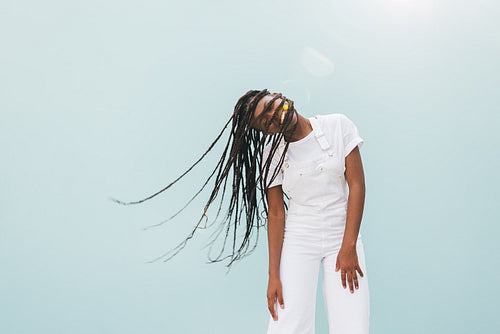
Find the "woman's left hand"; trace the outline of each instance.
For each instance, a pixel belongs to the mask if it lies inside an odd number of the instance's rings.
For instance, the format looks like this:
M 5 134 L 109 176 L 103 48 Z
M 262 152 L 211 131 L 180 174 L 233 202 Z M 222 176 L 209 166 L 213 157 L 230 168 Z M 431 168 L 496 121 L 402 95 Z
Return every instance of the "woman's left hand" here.
M 359 265 L 358 260 L 357 254 L 355 246 L 349 247 L 342 246 L 339 251 L 337 258 L 336 267 L 335 271 L 341 270 L 341 278 L 343 287 L 346 288 L 346 278 L 350 288 L 351 293 L 354 293 L 353 282 L 356 289 L 359 289 L 358 280 L 356 271 L 360 271 L 359 272 L 362 278 L 364 275 Z

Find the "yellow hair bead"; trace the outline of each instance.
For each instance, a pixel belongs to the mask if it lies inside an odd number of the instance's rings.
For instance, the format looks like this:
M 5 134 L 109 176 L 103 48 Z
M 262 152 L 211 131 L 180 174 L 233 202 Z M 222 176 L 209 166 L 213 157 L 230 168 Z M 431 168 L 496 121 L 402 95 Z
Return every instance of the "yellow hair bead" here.
M 284 111 L 288 110 L 288 104 L 286 101 L 283 107 L 283 110 L 286 110 Z

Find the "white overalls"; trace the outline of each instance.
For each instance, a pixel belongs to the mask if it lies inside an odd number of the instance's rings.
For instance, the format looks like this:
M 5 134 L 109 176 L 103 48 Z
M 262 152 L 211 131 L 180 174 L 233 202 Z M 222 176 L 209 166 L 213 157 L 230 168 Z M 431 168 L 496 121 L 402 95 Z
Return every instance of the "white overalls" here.
M 323 298 L 328 321 L 330 334 L 369 334 L 369 294 L 364 250 L 360 232 L 358 236 L 356 248 L 359 262 L 364 278 L 357 273 L 359 286 L 352 294 L 346 281 L 347 288 L 343 288 L 341 278 L 341 270 L 335 271 L 337 256 L 341 246 L 346 224 L 347 200 L 347 188 L 344 174 L 345 166 L 341 148 L 330 146 L 317 117 L 309 118 L 315 135 L 323 151 L 322 158 L 312 161 L 289 162 L 286 155 L 283 164 L 283 176 L 282 189 L 290 198 L 288 211 L 286 215 L 283 243 L 280 264 L 280 275 L 284 304 L 284 310 L 276 302 L 277 322 L 270 316 L 267 334 L 315 334 L 315 312 L 318 276 L 320 263 L 323 263 Z M 282 141 L 278 150 L 281 156 L 284 144 Z

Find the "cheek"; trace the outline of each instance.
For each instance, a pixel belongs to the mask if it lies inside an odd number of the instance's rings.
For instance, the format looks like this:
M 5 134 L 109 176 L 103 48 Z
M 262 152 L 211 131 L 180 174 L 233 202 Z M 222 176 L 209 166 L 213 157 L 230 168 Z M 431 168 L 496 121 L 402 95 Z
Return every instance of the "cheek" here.
M 291 113 L 292 114 L 287 116 L 290 117 L 290 125 L 294 125 L 295 123 L 298 119 L 297 115 L 292 111 L 288 110 L 287 113 Z

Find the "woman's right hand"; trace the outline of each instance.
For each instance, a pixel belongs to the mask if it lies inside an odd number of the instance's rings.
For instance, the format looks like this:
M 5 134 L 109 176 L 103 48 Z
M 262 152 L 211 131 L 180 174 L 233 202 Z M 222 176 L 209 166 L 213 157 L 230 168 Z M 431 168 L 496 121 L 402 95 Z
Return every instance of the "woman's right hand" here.
M 267 294 L 268 303 L 268 307 L 272 317 L 274 321 L 278 320 L 277 314 L 275 309 L 276 301 L 276 297 L 282 309 L 284 309 L 284 304 L 282 292 L 282 286 L 280 278 L 269 278 Z

